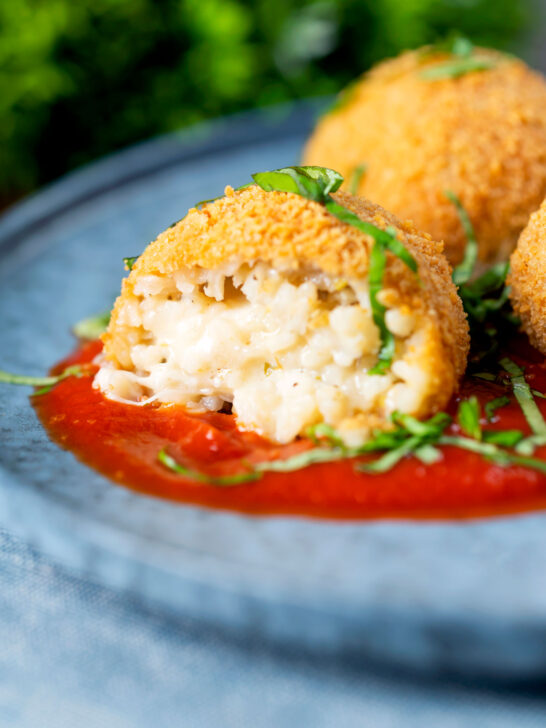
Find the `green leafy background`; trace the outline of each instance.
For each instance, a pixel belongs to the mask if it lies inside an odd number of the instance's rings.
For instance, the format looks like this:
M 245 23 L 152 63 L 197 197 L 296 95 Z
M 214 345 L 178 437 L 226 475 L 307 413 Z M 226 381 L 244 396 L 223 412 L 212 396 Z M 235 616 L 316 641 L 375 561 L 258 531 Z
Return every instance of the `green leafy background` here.
M 4 204 L 78 165 L 125 145 L 211 117 L 306 96 L 332 93 L 376 61 L 404 49 L 435 40 L 456 28 L 477 42 L 518 51 L 533 18 L 531 0 L 323 0 L 316 2 L 283 0 L 0 0 L 0 204 Z

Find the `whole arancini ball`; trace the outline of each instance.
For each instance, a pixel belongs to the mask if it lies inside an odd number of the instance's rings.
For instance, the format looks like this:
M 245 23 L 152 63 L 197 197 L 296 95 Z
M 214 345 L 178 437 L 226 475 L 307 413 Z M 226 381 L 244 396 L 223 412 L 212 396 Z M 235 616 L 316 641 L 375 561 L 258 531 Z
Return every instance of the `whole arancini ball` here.
M 546 82 L 540 74 L 531 70 L 520 60 L 491 50 L 475 49 L 466 57 L 421 48 L 382 63 L 361 79 L 341 97 L 338 107 L 321 119 L 309 140 L 303 156 L 304 163 L 329 166 L 341 172 L 348 183 L 355 168 L 364 163 L 367 167 L 358 187 L 358 193 L 385 207 L 403 219 L 411 219 L 418 228 L 445 242 L 447 257 L 453 265 L 462 259 L 466 239 L 454 206 L 444 195 L 449 189 L 459 197 L 475 228 L 482 261 L 488 263 L 508 257 L 529 217 L 546 196 Z M 455 77 L 443 74 L 441 69 L 463 67 L 465 63 L 471 67 L 483 67 Z
M 524 329 L 528 335 L 533 345 L 546 355 L 546 199 L 539 210 L 532 215 L 528 224 L 521 234 L 516 249 L 511 258 L 511 268 L 508 282 L 511 287 L 510 297 L 515 311 L 520 318 Z

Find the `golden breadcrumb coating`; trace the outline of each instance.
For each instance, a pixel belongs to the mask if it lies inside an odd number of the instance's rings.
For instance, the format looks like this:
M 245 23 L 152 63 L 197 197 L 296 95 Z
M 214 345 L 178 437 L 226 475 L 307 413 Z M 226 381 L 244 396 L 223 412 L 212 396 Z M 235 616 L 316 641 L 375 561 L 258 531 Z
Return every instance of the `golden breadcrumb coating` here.
M 233 261 L 244 263 L 262 261 L 280 269 L 303 270 L 312 268 L 334 276 L 363 277 L 367 275 L 372 238 L 328 213 L 324 206 L 292 193 L 264 191 L 256 185 L 239 192 L 227 187 L 223 198 L 198 209 L 192 208 L 185 218 L 159 235 L 138 259 L 129 275 L 123 282 L 122 293 L 115 303 L 109 327 L 103 338 L 106 357 L 120 368 L 132 368 L 130 349 L 142 341 L 142 330 L 132 324 L 130 312 L 139 302 L 134 286 L 145 275 L 167 276 L 187 268 L 218 269 Z M 418 277 L 398 258 L 389 253 L 383 289 L 394 289 L 400 305 L 407 304 L 425 323 L 430 334 L 424 356 L 432 363 L 433 379 L 418 416 L 424 416 L 444 407 L 465 369 L 469 344 L 468 327 L 461 303 L 451 279 L 451 270 L 442 252 L 442 245 L 421 234 L 410 224 L 398 222 L 394 216 L 369 201 L 342 192 L 333 196 L 361 218 L 383 229 L 391 225 L 397 229 L 399 238 L 416 259 L 419 269 Z
M 362 78 L 347 94 L 347 103 L 322 118 L 308 142 L 302 163 L 329 166 L 343 173 L 347 183 L 356 165 L 367 164 L 367 170 L 361 179 L 358 192 L 384 206 L 403 219 L 410 219 L 437 240 L 444 240 L 447 257 L 454 266 L 463 258 L 465 235 L 453 205 L 445 197 L 444 190 L 452 190 L 461 200 L 475 228 L 480 247 L 480 259 L 487 263 L 508 257 L 529 217 L 546 195 L 546 84 L 542 75 L 529 69 L 522 61 L 488 50 L 476 49 L 476 56 L 494 60 L 495 66 L 490 70 L 471 72 L 455 79 L 427 80 L 421 77 L 422 70 L 438 63 L 457 60 L 454 56 L 439 54 L 427 56 L 422 48 L 383 63 Z
M 528 224 L 521 234 L 516 249 L 511 258 L 511 266 L 508 282 L 511 287 L 510 297 L 516 313 L 520 318 L 524 329 L 528 335 L 533 345 L 546 355 L 546 199 L 538 210 L 532 215 Z

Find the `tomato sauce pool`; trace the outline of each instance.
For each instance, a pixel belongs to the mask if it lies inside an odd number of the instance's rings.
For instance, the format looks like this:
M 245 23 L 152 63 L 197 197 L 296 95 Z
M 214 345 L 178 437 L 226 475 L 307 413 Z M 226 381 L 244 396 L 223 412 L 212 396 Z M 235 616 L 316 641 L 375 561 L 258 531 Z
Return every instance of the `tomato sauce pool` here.
M 37 414 L 52 439 L 62 447 L 71 451 L 82 461 L 114 481 L 141 492 L 181 502 L 257 514 L 289 514 L 342 519 L 411 518 L 464 518 L 517 512 L 546 508 L 546 474 L 518 466 L 502 467 L 488 462 L 479 455 L 450 446 L 442 448 L 442 460 L 427 466 L 414 457 L 407 457 L 385 474 L 364 474 L 354 469 L 354 461 L 348 460 L 314 465 L 289 473 L 267 473 L 259 480 L 228 487 L 196 482 L 171 471 L 158 461 L 158 454 L 164 447 L 170 455 L 191 469 L 220 476 L 241 472 L 250 463 L 288 457 L 311 447 L 311 442 L 302 439 L 286 446 L 275 445 L 252 433 L 239 431 L 231 415 L 218 413 L 190 415 L 179 405 L 158 405 L 135 406 L 108 400 L 92 386 L 93 376 L 64 379 L 48 393 L 31 397 Z M 541 392 L 546 392 L 546 363 L 543 357 L 518 339 L 516 349 L 510 348 L 509 355 L 525 368 L 526 378 L 531 387 Z M 475 394 L 482 404 L 503 394 L 511 394 L 505 386 L 468 377 L 447 410 L 454 415 L 459 400 Z M 522 412 L 512 394 L 510 404 L 498 410 L 488 429 L 519 429 L 526 433 L 530 432 Z M 100 342 L 92 342 L 82 346 L 53 370 L 59 372 L 72 363 L 88 364 L 90 376 L 97 369 L 91 362 L 101 349 Z M 534 457 L 546 460 L 546 446 L 536 451 Z M 538 399 L 539 406 L 546 415 L 546 400 Z M 458 425 L 452 425 L 448 432 L 459 433 Z

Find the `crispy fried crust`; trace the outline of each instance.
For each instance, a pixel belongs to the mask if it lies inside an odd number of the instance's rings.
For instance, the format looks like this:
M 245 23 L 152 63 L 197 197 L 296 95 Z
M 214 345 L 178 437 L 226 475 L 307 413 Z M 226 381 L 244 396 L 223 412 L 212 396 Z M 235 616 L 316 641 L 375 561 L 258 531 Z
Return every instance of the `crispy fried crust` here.
M 475 227 L 480 246 L 480 257 L 485 262 L 506 259 L 516 243 L 518 235 L 546 194 L 546 84 L 544 78 L 516 59 L 485 50 L 477 50 L 478 54 L 494 59 L 497 64 L 492 70 L 469 73 L 458 78 L 432 81 L 423 79 L 419 73 L 430 64 L 449 59 L 443 56 L 424 57 L 423 51 L 410 52 L 383 63 L 360 80 L 344 106 L 322 118 L 308 142 L 303 158 L 305 163 L 329 166 L 341 172 L 348 181 L 356 165 L 366 163 L 368 168 L 360 183 L 359 193 L 377 202 L 404 219 L 412 219 L 419 228 L 430 233 L 435 240 L 445 240 L 447 258 L 454 265 L 461 260 L 465 243 L 464 232 L 453 206 L 443 193 L 448 188 L 459 196 Z
M 546 199 L 539 210 L 532 215 L 528 224 L 521 234 L 516 249 L 511 258 L 511 270 L 508 281 L 511 288 L 510 296 L 515 311 L 520 318 L 524 329 L 528 335 L 533 345 L 546 355 Z
M 256 185 L 238 192 L 226 187 L 226 196 L 200 210 L 192 208 L 183 220 L 162 233 L 151 243 L 123 282 L 122 293 L 116 302 L 108 330 L 103 338 L 106 356 L 119 366 L 130 368 L 129 349 L 139 341 L 141 332 L 131 325 L 129 312 L 138 299 L 134 292 L 135 283 L 141 276 L 154 275 L 167 276 L 182 269 L 196 266 L 207 269 L 216 269 L 233 261 L 244 262 L 263 261 L 284 269 L 304 269 L 312 267 L 334 276 L 355 277 L 366 275 L 373 240 L 350 225 L 340 222 L 321 205 L 291 193 L 265 192 Z M 451 270 L 442 252 L 442 246 L 416 231 L 412 224 L 403 224 L 380 207 L 368 201 L 342 192 L 334 196 L 338 201 L 366 220 L 383 229 L 390 225 L 398 228 L 398 236 L 418 261 L 419 278 L 390 252 L 384 287 L 397 291 L 400 304 L 406 303 L 425 320 L 433 333 L 427 354 L 434 361 L 435 381 L 423 409 L 424 414 L 443 407 L 465 369 L 469 343 L 468 328 L 461 302 L 451 279 Z

